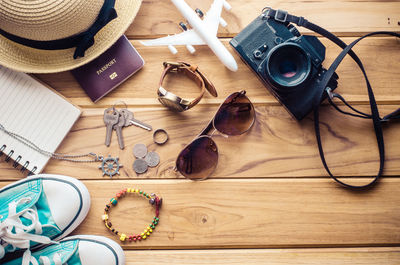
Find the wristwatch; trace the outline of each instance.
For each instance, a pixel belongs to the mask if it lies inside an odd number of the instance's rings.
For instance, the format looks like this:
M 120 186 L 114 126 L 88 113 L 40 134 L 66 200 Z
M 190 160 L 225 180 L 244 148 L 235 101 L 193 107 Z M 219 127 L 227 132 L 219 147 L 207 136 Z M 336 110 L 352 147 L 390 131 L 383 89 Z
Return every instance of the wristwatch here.
M 180 112 L 185 111 L 191 108 L 197 104 L 202 98 L 206 90 L 213 96 L 217 98 L 217 92 L 213 84 L 201 73 L 196 65 L 192 65 L 184 62 L 163 62 L 164 70 L 161 76 L 158 91 L 158 99 L 160 103 L 174 111 Z M 167 74 L 173 71 L 179 73 L 183 73 L 197 84 L 201 89 L 201 91 L 198 97 L 191 101 L 183 99 L 168 91 L 162 86 L 163 81 Z

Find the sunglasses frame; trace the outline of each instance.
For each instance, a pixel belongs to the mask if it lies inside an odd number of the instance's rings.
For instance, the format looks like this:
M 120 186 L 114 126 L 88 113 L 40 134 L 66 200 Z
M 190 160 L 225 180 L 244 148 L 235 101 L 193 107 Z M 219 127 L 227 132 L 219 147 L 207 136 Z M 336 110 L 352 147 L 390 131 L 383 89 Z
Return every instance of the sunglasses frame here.
M 201 138 L 210 138 L 211 141 L 213 141 L 217 149 L 216 148 L 217 155 L 217 159 L 216 164 L 218 164 L 219 153 L 218 152 L 218 147 L 214 140 L 212 138 L 216 130 L 218 132 L 225 137 L 234 136 L 238 136 L 243 134 L 247 132 L 252 128 L 254 124 L 256 119 L 256 115 L 254 105 L 246 95 L 246 90 L 242 90 L 238 92 L 235 92 L 226 97 L 222 103 L 220 105 L 215 113 L 213 117 L 210 121 L 194 139 L 182 149 L 178 155 L 177 159 L 176 159 L 174 171 L 177 171 L 185 177 L 193 181 L 199 181 L 207 179 L 213 173 L 216 168 L 209 174 L 203 178 L 193 179 L 190 178 L 186 176 L 179 171 L 177 166 L 178 160 L 181 155 L 182 152 L 195 141 Z M 238 94 L 238 96 L 245 96 L 248 100 L 253 108 L 254 112 L 254 115 L 253 120 L 248 129 L 237 135 L 229 135 L 222 132 L 218 130 L 215 126 L 215 119 L 222 106 L 223 106 L 226 100 L 234 94 Z M 212 130 L 213 128 L 213 130 L 210 135 L 208 133 Z

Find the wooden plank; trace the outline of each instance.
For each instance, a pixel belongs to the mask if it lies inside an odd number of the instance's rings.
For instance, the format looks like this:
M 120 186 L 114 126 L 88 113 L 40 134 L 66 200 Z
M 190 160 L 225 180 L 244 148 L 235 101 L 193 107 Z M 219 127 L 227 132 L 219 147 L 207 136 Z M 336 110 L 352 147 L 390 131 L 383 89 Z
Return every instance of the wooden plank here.
M 104 146 L 105 130 L 102 116 L 104 111 L 100 108 L 92 109 L 84 109 L 83 117 L 78 121 L 59 148 L 58 153 L 81 154 L 92 152 L 104 155 L 118 156 L 124 166 L 121 171 L 121 176 L 114 176 L 118 179 L 147 178 L 179 178 L 180 174 L 173 170 L 178 153 L 192 140 L 209 121 L 216 111 L 217 106 L 197 106 L 195 110 L 178 115 L 162 108 L 132 108 L 136 118 L 152 125 L 154 129 L 165 128 L 171 138 L 165 146 L 159 146 L 153 143 L 151 132 L 132 126 L 123 130 L 126 149 L 120 151 L 114 132 L 110 148 Z M 290 116 L 283 107 L 256 105 L 257 121 L 251 131 L 241 136 L 225 138 L 217 133 L 214 137 L 219 149 L 219 160 L 217 170 L 213 173 L 212 178 L 246 178 L 327 176 L 319 157 L 315 138 L 312 118 L 307 118 L 299 123 Z M 345 117 L 331 107 L 326 106 L 321 109 L 321 130 L 328 162 L 335 174 L 348 176 L 369 176 L 377 172 L 378 160 L 377 146 L 371 122 L 367 120 Z M 83 179 L 105 179 L 98 168 L 99 163 L 81 164 L 51 160 L 43 172 L 64 174 Z M 392 123 L 384 129 L 386 151 L 385 176 L 400 176 L 400 141 L 397 140 L 400 123 Z M 155 150 L 161 156 L 161 162 L 158 168 L 150 168 L 147 173 L 137 176 L 132 169 L 133 160 L 132 147 L 138 143 L 145 143 L 149 150 Z M 17 179 L 23 175 L 15 170 L 1 158 L 0 163 L 0 179 Z M 393 105 L 379 106 L 383 116 L 399 107 Z M 368 111 L 368 106 L 358 106 L 361 110 Z M 249 99 L 253 98 L 252 94 L 248 93 Z
M 323 264 L 330 265 L 344 264 L 361 265 L 398 265 L 400 258 L 400 248 L 336 248 L 312 249 L 271 249 L 221 250 L 155 250 L 147 251 L 143 250 L 125 251 L 126 257 L 126 264 L 134 265 L 135 264 L 146 264 L 150 265 L 155 264 L 159 265 L 168 264 L 183 264 L 187 265 L 194 264 L 244 264 L 248 265 L 271 264 L 291 264 L 296 265 L 300 264 L 317 265 Z
M 385 30 L 390 31 L 400 31 L 398 21 L 400 21 L 400 1 L 368 1 L 368 4 L 363 4 L 356 0 L 350 0 L 334 1 L 330 0 L 314 1 L 285 1 L 273 0 L 268 2 L 260 0 L 246 1 L 245 5 L 242 0 L 230 0 L 229 2 L 232 6 L 231 12 L 223 11 L 221 16 L 229 23 L 226 28 L 219 27 L 219 36 L 227 36 L 232 37 L 239 32 L 261 13 L 261 10 L 266 6 L 270 6 L 275 9 L 282 9 L 287 11 L 292 14 L 304 17 L 310 21 L 323 27 L 341 36 L 356 36 L 365 34 L 369 32 Z M 181 32 L 177 24 L 184 19 L 174 5 L 169 1 L 156 1 L 144 0 L 139 12 L 133 23 L 127 32 L 128 36 L 132 38 L 152 38 L 175 33 Z M 187 0 L 187 3 L 194 8 L 199 8 L 205 12 L 208 10 L 212 2 L 211 0 L 203 1 Z
M 200 104 L 206 104 L 220 102 L 225 95 L 237 90 L 246 89 L 253 95 L 253 101 L 260 103 L 277 104 L 276 100 L 251 70 L 244 64 L 236 53 L 229 47 L 236 59 L 240 69 L 234 73 L 225 68 L 208 48 L 204 46 L 197 47 L 197 53 L 192 55 L 182 47 L 177 55 L 172 55 L 166 47 L 144 47 L 137 41 L 132 41 L 146 62 L 144 68 L 124 83 L 120 87 L 96 104 L 93 104 L 69 72 L 54 74 L 39 75 L 39 78 L 49 84 L 74 103 L 83 107 L 102 107 L 111 105 L 115 102 L 122 99 L 129 105 L 140 106 L 159 106 L 156 94 L 161 73 L 163 61 L 175 61 L 179 60 L 197 64 L 200 68 L 215 85 L 220 96 L 216 100 L 207 94 Z M 400 76 L 398 72 L 400 65 L 400 48 L 399 41 L 393 38 L 372 38 L 361 42 L 355 49 L 358 55 L 362 59 L 379 103 L 384 104 L 400 104 Z M 346 58 L 337 71 L 340 77 L 337 91 L 341 93 L 351 102 L 364 104 L 368 100 L 366 91 L 365 82 L 360 71 L 356 65 L 350 58 Z M 198 93 L 198 88 L 189 81 L 180 83 L 183 79 L 170 78 L 172 82 L 165 85 L 181 97 L 194 98 Z M 327 46 L 327 57 L 324 65 L 328 67 L 340 51 L 335 45 L 323 39 L 323 43 Z M 343 38 L 348 44 L 355 38 Z M 224 40 L 225 45 L 229 46 L 228 40 Z
M 91 194 L 91 209 L 86 219 L 73 234 L 86 234 L 103 235 L 118 241 L 117 237 L 105 228 L 101 218 L 105 204 L 121 189 L 129 187 L 136 187 L 150 193 L 154 192 L 163 198 L 163 206 L 160 216 L 160 222 L 149 239 L 138 243 L 123 243 L 124 249 L 168 249 L 219 248 L 266 248 L 311 247 L 376 246 L 398 246 L 400 242 L 400 229 L 399 225 L 400 215 L 400 178 L 386 178 L 373 190 L 365 192 L 353 192 L 339 187 L 327 179 L 291 179 L 211 180 L 200 182 L 173 180 L 83 181 Z M 141 233 L 153 218 L 154 212 L 146 199 L 132 197 L 122 199 L 110 213 L 110 220 L 116 229 L 130 233 Z M 1 181 L 0 185 L 8 184 Z

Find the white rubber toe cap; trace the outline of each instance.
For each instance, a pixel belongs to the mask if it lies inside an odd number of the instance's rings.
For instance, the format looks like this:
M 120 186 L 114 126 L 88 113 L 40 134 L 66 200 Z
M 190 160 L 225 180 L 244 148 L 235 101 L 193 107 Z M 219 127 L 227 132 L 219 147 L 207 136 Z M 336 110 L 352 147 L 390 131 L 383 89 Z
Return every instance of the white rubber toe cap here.
M 57 225 L 63 232 L 57 239 L 60 239 L 72 232 L 85 218 L 90 208 L 90 195 L 85 185 L 80 181 L 74 178 L 58 175 L 38 175 L 43 178 L 43 192 L 45 193 L 52 217 Z
M 76 236 L 69 237 L 64 240 L 71 239 L 79 239 L 79 245 L 78 249 L 81 262 L 82 265 L 125 265 L 125 256 L 123 250 L 119 244 L 112 240 L 102 236 L 80 235 Z

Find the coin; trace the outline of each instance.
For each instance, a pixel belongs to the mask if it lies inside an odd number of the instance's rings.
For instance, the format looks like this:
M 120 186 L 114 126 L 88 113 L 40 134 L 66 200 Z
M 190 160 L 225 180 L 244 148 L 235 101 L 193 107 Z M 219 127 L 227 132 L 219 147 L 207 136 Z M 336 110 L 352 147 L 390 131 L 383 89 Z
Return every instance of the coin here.
M 156 152 L 152 151 L 150 152 L 146 155 L 144 159 L 147 163 L 149 167 L 154 167 L 158 165 L 160 161 L 160 157 L 159 156 Z
M 146 156 L 147 152 L 147 147 L 143 144 L 136 144 L 133 148 L 133 153 L 136 158 L 144 158 Z
M 140 159 L 136 159 L 133 164 L 133 168 L 136 173 L 139 174 L 146 172 L 148 168 L 148 166 L 147 162 L 143 159 L 139 158 Z

